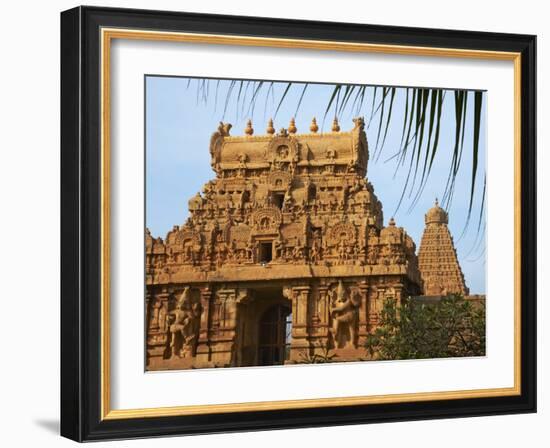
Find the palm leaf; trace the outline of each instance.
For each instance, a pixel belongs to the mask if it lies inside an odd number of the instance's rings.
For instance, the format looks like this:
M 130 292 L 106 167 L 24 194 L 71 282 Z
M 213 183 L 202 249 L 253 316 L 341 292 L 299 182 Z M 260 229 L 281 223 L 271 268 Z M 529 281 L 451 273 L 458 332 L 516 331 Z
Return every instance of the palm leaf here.
M 298 102 L 295 113 L 294 115 L 297 116 L 301 104 L 305 93 L 307 89 L 309 84 L 305 83 L 304 86 Z
M 435 136 L 434 141 L 432 148 L 430 161 L 427 176 L 431 170 L 437 150 L 438 145 L 439 141 L 440 129 L 442 109 L 443 104 L 443 100 L 445 93 L 440 90 L 439 92 L 438 105 Z
M 357 96 L 356 98 L 358 105 L 357 112 L 356 110 L 356 115 L 359 115 L 359 113 L 362 108 L 364 103 L 367 86 L 362 86 L 362 88 L 360 92 Z
M 218 94 L 219 86 L 221 81 L 222 80 L 218 79 L 216 85 L 215 95 L 214 104 L 214 111 L 215 113 L 217 108 Z
M 235 85 L 236 81 L 232 80 L 229 85 L 228 90 L 226 97 L 223 114 L 223 116 L 224 118 L 227 110 L 227 109 L 232 93 L 233 89 Z
M 483 95 L 482 92 L 476 91 L 474 97 L 474 119 L 473 134 L 472 157 L 472 170 L 471 181 L 470 200 L 468 214 L 468 219 L 471 214 L 474 196 L 478 162 L 481 119 L 481 115 Z
M 384 116 L 384 109 L 386 93 L 386 87 L 383 88 L 383 93 L 382 95 L 383 97 L 381 101 L 381 110 L 378 129 L 376 142 L 375 149 L 375 155 L 378 148 L 381 133 L 383 120 Z
M 343 98 L 338 111 L 337 115 L 340 115 L 345 108 L 352 94 L 356 87 L 357 86 L 351 85 L 347 85 L 344 94 Z
M 433 127 L 435 119 L 436 108 L 438 103 L 438 95 L 440 94 L 440 90 L 434 90 L 431 95 L 430 110 L 428 137 L 426 148 L 425 156 L 422 173 L 420 184 L 422 186 L 426 173 L 426 169 L 428 164 L 428 160 L 430 152 L 430 147 L 433 131 Z M 439 122 L 439 115 L 438 120 Z
M 464 92 L 458 90 L 454 92 L 455 104 L 455 140 L 451 165 L 442 200 L 443 203 L 448 209 L 450 204 L 452 196 L 452 189 L 454 182 L 456 172 L 456 168 L 458 164 L 460 147 L 462 124 L 464 97 Z
M 282 96 L 281 97 L 278 105 L 273 116 L 275 118 L 286 96 L 292 85 L 292 82 L 288 82 L 285 90 Z
M 405 109 L 403 122 L 403 126 L 401 140 L 399 147 L 402 148 L 405 136 L 406 127 L 409 108 L 409 88 L 406 88 L 406 96 Z
M 377 160 L 379 159 L 380 155 L 385 144 L 388 131 L 392 113 L 392 109 L 396 92 L 396 88 L 392 86 L 391 90 L 391 94 L 389 108 L 388 116 L 387 116 L 385 129 L 383 138 L 380 150 L 378 154 Z
M 270 92 L 273 96 L 273 91 L 274 81 L 271 81 L 270 85 L 269 86 L 265 97 L 264 112 L 264 120 L 265 122 L 267 108 L 267 104 L 269 99 Z
M 264 83 L 263 81 L 259 81 L 255 88 L 247 111 L 247 115 L 253 115 L 255 107 L 257 96 L 261 88 Z
M 411 186 L 411 194 L 412 194 L 417 176 L 418 168 L 423 146 L 422 146 L 425 124 L 425 119 L 428 100 L 431 92 L 427 89 L 422 89 L 422 101 L 420 121 L 419 125 L 417 125 L 417 130 L 415 135 L 419 133 L 418 128 L 420 129 L 420 134 L 418 137 L 418 144 L 416 147 L 416 142 L 415 140 L 416 154 L 416 162 L 412 185 Z
M 377 92 L 377 88 L 378 87 L 374 86 L 373 91 L 372 102 L 371 106 L 371 110 L 369 120 L 368 127 L 370 127 L 374 113 L 375 99 L 376 101 Z
M 412 201 L 408 211 L 410 213 L 420 198 L 427 182 L 436 152 L 439 138 L 439 132 L 441 121 L 442 98 L 443 92 L 438 89 L 433 91 L 431 96 L 428 141 L 426 147 L 425 156 L 420 183 L 416 195 Z M 432 145 L 432 136 L 434 129 L 434 122 L 436 127 L 435 136 Z
M 413 118 L 415 117 L 415 111 L 417 108 L 417 103 L 419 103 L 417 99 L 417 93 L 418 93 L 417 89 L 413 89 L 413 93 L 411 101 L 408 128 L 405 140 L 403 145 L 401 149 L 401 156 L 400 161 L 397 166 L 394 178 L 397 173 L 398 167 L 404 163 L 407 153 L 407 149 L 410 143 L 409 136 L 410 138 L 410 133 L 412 129 Z
M 325 110 L 323 118 L 323 122 L 326 117 L 334 101 L 342 87 L 341 85 L 336 85 L 334 88 L 329 101 Z

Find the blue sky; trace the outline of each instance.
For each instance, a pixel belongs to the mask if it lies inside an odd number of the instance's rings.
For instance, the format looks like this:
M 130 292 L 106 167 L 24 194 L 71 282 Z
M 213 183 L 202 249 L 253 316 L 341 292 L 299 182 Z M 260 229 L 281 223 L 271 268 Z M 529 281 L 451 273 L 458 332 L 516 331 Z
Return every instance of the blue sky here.
M 233 123 L 232 135 L 242 135 L 247 121 L 251 117 L 256 134 L 264 134 L 268 119 L 273 116 L 275 128 L 287 127 L 291 117 L 295 116 L 298 132 L 308 132 L 311 119 L 314 115 L 322 131 L 330 131 L 336 102 L 323 120 L 334 86 L 329 84 L 308 85 L 297 111 L 304 85 L 296 83 L 290 87 L 280 108 L 275 116 L 279 100 L 286 90 L 287 83 L 264 84 L 255 96 L 255 108 L 249 107 L 257 84 L 250 83 L 239 91 L 239 83 L 232 87 L 229 80 L 203 80 L 183 78 L 146 76 L 146 224 L 154 236 L 164 237 L 174 224 L 182 224 L 188 216 L 187 201 L 202 189 L 203 184 L 215 176 L 210 167 L 209 140 L 220 121 Z M 363 106 L 352 108 L 352 99 L 338 118 L 343 131 L 353 128 L 352 117 L 359 115 L 366 117 L 370 156 L 367 175 L 383 205 L 385 225 L 393 215 L 398 226 L 403 226 L 419 246 L 424 226 L 424 214 L 433 204 L 436 197 L 441 198 L 445 189 L 454 145 L 455 129 L 454 93 L 446 90 L 443 106 L 439 146 L 428 181 L 417 203 L 411 208 L 416 189 L 410 197 L 407 189 L 401 207 L 396 211 L 407 177 L 408 162 L 397 168 L 398 157 L 392 157 L 399 152 L 405 108 L 405 88 L 400 88 L 396 91 L 387 138 L 379 156 L 373 157 L 377 141 L 380 112 L 381 87 L 377 89 L 374 110 L 371 120 L 373 88 L 368 88 Z M 471 222 L 464 233 L 470 195 L 472 160 L 472 147 L 473 95 L 470 95 L 467 111 L 462 160 L 457 177 L 454 197 L 449 209 L 449 226 L 454 238 L 459 259 L 471 293 L 485 293 L 485 250 L 484 233 L 477 230 L 485 167 L 485 106 L 482 111 L 482 116 L 476 196 Z

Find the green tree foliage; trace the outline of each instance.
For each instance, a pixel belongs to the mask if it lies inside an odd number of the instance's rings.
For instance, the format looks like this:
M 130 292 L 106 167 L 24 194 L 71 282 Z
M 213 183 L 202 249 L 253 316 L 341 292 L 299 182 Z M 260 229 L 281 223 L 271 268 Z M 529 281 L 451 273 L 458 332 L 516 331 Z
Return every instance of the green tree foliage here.
M 395 300 L 389 300 L 385 302 L 380 316 L 380 325 L 367 339 L 365 346 L 372 359 L 387 360 L 481 356 L 485 356 L 485 306 L 484 301 L 476 302 L 469 301 L 458 295 L 448 295 L 440 300 L 429 303 L 409 298 L 399 306 Z

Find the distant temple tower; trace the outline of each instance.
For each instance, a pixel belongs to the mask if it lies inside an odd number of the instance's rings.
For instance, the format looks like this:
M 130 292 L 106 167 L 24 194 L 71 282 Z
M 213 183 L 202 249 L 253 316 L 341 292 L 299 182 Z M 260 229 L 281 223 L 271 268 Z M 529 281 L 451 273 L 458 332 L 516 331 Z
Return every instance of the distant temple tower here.
M 425 214 L 425 227 L 418 253 L 419 268 L 423 284 L 424 295 L 430 296 L 445 295 L 455 293 L 461 294 L 465 296 L 469 294 L 469 290 L 466 286 L 464 276 L 457 258 L 452 236 L 448 228 L 448 213 L 440 207 L 436 198 L 435 205 Z

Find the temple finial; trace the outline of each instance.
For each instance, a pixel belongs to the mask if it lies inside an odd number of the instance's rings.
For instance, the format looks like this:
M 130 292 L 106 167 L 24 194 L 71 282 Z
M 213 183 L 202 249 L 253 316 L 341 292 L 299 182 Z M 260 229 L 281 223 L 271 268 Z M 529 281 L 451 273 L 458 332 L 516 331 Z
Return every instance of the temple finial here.
M 295 123 L 295 119 L 296 118 L 292 117 L 289 124 L 288 131 L 290 134 L 294 134 L 297 132 L 297 128 Z
M 253 127 L 252 126 L 252 122 L 250 118 L 247 122 L 247 124 L 245 130 L 244 129 L 245 134 L 249 135 L 249 136 L 253 135 L 254 131 Z
M 310 127 L 310 131 L 313 133 L 317 133 L 319 129 L 318 125 L 317 124 L 316 119 L 317 118 L 313 117 Z
M 275 133 L 275 129 L 273 124 L 273 120 L 271 117 L 268 122 L 268 125 L 266 130 L 267 134 L 273 135 Z

